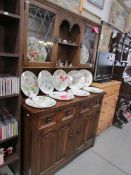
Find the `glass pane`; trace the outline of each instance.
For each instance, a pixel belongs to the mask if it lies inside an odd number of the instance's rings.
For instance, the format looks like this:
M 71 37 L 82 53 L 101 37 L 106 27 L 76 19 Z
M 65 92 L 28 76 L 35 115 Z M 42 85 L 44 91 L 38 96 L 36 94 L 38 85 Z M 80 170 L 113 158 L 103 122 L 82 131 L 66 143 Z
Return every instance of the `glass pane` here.
M 32 5 L 30 5 L 29 12 L 29 18 L 28 29 L 27 48 L 27 58 L 31 61 L 32 61 L 51 62 L 52 50 L 54 39 L 54 28 L 55 18 L 55 14 L 45 9 L 42 9 L 36 6 Z
M 93 52 L 95 40 L 95 32 L 92 30 L 94 29 L 88 28 L 85 29 L 84 37 L 81 50 L 81 54 L 80 63 L 83 64 L 91 63 L 92 58 L 93 56 Z

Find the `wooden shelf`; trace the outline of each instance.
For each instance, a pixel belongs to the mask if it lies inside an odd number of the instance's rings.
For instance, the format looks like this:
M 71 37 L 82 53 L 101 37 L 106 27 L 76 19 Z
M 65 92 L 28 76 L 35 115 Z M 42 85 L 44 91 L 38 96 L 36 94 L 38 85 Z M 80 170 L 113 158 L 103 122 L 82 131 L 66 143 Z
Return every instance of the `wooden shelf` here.
M 0 165 L 0 168 L 10 164 L 18 160 L 19 160 L 19 156 L 18 155 L 14 153 L 15 154 L 10 155 L 5 161 L 4 164 Z
M 65 45 L 66 46 L 79 47 L 79 45 L 75 44 L 68 43 L 62 42 L 58 42 L 58 44 Z
M 18 135 L 13 136 L 6 139 L 1 140 L 0 143 L 0 144 L 8 141 L 11 140 L 18 138 Z
M 0 10 L 0 17 L 7 18 L 15 19 L 20 20 L 20 16 L 15 14 L 4 11 Z
M 15 58 L 19 57 L 19 54 L 17 53 L 10 53 L 0 52 L 0 56 L 2 57 L 6 57 Z
M 12 94 L 14 95 L 10 95 L 0 96 L 0 99 L 11 98 L 12 97 L 16 97 L 20 95 L 18 94 Z
M 78 67 L 73 66 L 69 67 L 71 66 L 66 66 L 60 67 L 62 66 L 57 66 L 54 68 L 61 69 L 77 69 Z

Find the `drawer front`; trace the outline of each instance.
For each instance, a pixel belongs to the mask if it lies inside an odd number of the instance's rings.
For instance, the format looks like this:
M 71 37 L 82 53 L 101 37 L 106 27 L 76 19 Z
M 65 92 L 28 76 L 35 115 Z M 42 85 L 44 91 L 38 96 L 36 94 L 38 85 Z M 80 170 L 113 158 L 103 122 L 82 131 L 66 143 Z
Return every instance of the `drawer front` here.
M 103 89 L 105 93 L 104 98 L 107 97 L 108 97 L 114 94 L 119 94 L 120 86 L 122 84 L 118 84 L 114 85 L 104 88 Z
M 118 94 L 120 89 L 120 84 L 116 85 L 115 85 L 111 87 L 111 95 L 116 94 Z
M 55 124 L 56 126 L 56 118 L 58 114 L 59 113 L 54 113 L 50 114 L 46 115 L 48 116 L 40 117 L 40 118 L 38 122 L 38 129 L 42 129 L 54 126 Z
M 111 87 L 108 87 L 103 89 L 105 93 L 104 98 L 110 96 L 111 94 Z
M 76 108 L 78 107 L 74 106 L 63 110 L 62 111 L 62 121 L 67 120 L 71 118 L 75 117 L 76 112 Z
M 87 102 L 82 103 L 80 106 L 80 114 L 86 113 L 90 111 L 91 102 L 90 104 L 88 100 Z
M 91 112 L 92 113 L 94 111 L 98 110 L 100 107 L 101 102 L 101 98 L 97 97 L 98 98 L 93 98 L 85 102 L 81 103 L 79 107 L 80 111 L 80 115 L 81 114 L 89 112 L 90 113 Z

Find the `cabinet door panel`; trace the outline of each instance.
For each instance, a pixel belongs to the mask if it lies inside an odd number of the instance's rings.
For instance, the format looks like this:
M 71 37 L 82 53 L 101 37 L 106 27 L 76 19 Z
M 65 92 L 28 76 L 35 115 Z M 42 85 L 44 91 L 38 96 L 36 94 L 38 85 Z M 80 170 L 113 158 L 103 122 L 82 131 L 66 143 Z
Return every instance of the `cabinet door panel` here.
M 57 12 L 53 9 L 41 3 L 34 1 L 29 4 L 27 4 L 26 11 L 27 19 L 28 19 L 25 26 L 26 26 L 26 30 L 27 36 L 25 36 L 25 47 L 26 45 L 25 52 L 25 65 L 36 66 L 46 65 L 46 66 L 55 64 L 56 54 L 57 46 L 55 43 L 55 38 L 58 33 L 56 25 L 57 25 Z
M 86 141 L 90 140 L 91 139 L 95 136 L 96 127 L 97 121 L 97 113 L 94 113 L 94 114 L 88 117 L 88 125 L 86 133 Z
M 77 149 L 78 149 L 85 144 L 85 137 L 86 129 L 88 125 L 88 116 L 81 116 L 79 120 L 78 118 L 78 124 L 76 133 L 77 135 L 76 139 L 76 143 Z
M 59 129 L 58 130 L 56 136 L 56 144 L 57 142 L 56 149 L 56 161 L 58 161 L 64 159 L 66 157 L 67 149 L 67 145 L 68 139 L 69 129 L 68 125 L 66 126 L 64 126 Z
M 45 135 L 41 135 L 40 140 L 40 151 L 39 149 L 40 153 L 40 170 L 41 172 L 47 169 L 52 166 L 55 162 L 55 149 L 54 149 L 56 146 L 56 135 L 54 131 L 51 132 Z

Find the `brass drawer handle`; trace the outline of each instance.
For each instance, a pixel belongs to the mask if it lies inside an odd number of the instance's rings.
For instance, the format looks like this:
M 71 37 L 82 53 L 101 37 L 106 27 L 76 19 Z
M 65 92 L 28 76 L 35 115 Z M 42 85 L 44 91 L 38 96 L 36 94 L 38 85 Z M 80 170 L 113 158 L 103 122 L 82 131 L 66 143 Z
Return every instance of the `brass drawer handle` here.
M 71 109 L 70 111 L 66 111 L 66 116 L 70 116 L 72 113 Z
M 46 124 L 48 124 L 53 121 L 52 120 L 51 118 L 47 118 L 45 121 Z

